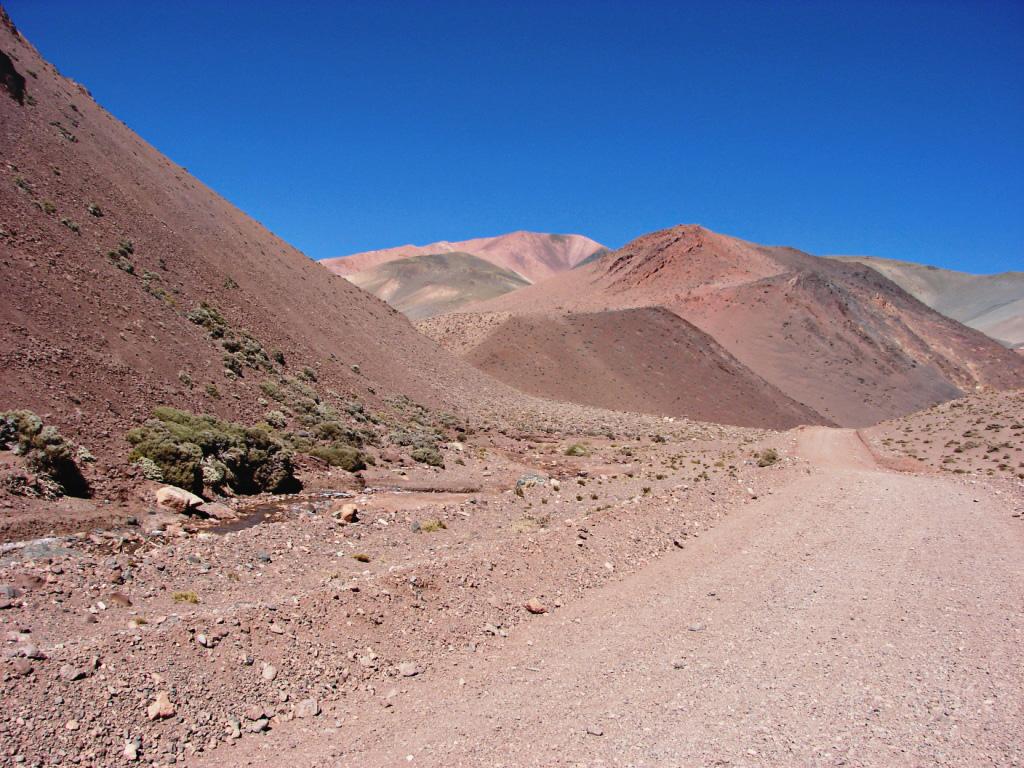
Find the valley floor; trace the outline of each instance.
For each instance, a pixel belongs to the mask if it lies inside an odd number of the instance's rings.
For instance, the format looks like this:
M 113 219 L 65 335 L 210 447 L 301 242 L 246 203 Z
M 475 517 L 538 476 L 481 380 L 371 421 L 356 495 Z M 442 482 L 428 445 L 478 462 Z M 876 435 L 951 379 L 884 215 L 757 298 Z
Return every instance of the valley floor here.
M 907 475 L 880 470 L 854 431 L 810 429 L 799 431 L 796 453 L 809 462 L 809 472 L 724 520 L 703 537 L 667 554 L 623 580 L 606 584 L 565 608 L 522 624 L 503 644 L 455 657 L 421 677 L 411 678 L 394 705 L 349 713 L 337 729 L 289 729 L 213 753 L 212 765 L 278 765 L 285 754 L 290 765 L 550 766 L 555 765 L 706 766 L 807 765 L 1016 765 L 1024 761 L 1024 674 L 1019 652 L 1024 634 L 1021 498 L 1001 487 L 933 475 Z

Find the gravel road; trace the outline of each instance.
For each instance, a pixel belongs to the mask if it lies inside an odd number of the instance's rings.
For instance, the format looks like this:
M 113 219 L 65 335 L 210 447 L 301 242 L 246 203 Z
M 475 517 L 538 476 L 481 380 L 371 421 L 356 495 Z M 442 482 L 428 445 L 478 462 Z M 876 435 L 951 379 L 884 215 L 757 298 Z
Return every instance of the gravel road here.
M 280 764 L 283 750 L 291 765 L 552 766 L 812 766 L 1004 766 L 1024 763 L 1024 671 L 1020 652 L 1024 631 L 1024 526 L 1010 515 L 1015 504 L 997 487 L 956 478 L 892 473 L 879 469 L 855 432 L 820 428 L 799 431 L 796 452 L 811 463 L 806 475 L 739 511 L 704 536 L 629 577 L 588 594 L 583 600 L 530 621 L 494 652 L 459 655 L 451 668 L 413 679 L 395 706 L 355 713 L 336 729 L 289 734 L 218 756 L 247 764 Z

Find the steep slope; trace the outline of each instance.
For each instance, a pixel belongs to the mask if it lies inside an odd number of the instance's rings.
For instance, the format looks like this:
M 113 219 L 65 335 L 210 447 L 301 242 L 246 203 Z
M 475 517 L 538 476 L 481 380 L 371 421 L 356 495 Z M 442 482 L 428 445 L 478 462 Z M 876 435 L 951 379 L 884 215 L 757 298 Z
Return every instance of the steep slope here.
M 618 410 L 680 416 L 740 426 L 778 428 L 824 423 L 818 414 L 790 399 L 737 361 L 710 337 L 668 310 L 654 307 L 590 313 L 558 314 L 491 315 L 475 318 L 457 315 L 441 316 L 417 325 L 426 334 L 463 351 L 466 359 L 482 370 L 529 394 Z M 456 333 L 473 338 L 454 339 Z
M 908 262 L 865 256 L 835 256 L 842 261 L 862 263 L 881 273 L 919 300 L 939 312 L 983 332 L 1008 346 L 1024 346 L 1024 272 L 1009 272 L 987 275 L 977 275 Z
M 0 46 L 14 73 L 25 78 L 24 91 L 15 95 L 8 84 L 19 81 L 9 72 L 0 87 L 0 291 L 0 409 L 31 408 L 93 452 L 112 477 L 123 471 L 127 432 L 161 404 L 252 422 L 279 405 L 268 400 L 264 384 L 302 381 L 342 413 L 357 401 L 376 406 L 392 395 L 405 395 L 429 405 L 463 404 L 498 385 L 427 341 L 395 310 L 305 257 L 162 156 L 95 103 L 86 89 L 60 76 L 2 15 Z
M 912 412 L 979 387 L 1011 388 L 1024 381 L 1022 358 L 983 335 L 933 311 L 874 270 L 860 265 L 812 256 L 793 249 L 760 246 L 693 226 L 680 226 L 646 235 L 590 264 L 534 286 L 465 309 L 474 312 L 575 312 L 653 306 L 666 307 L 707 333 L 745 365 L 797 401 L 841 425 L 860 426 Z
M 455 252 L 469 253 L 504 269 L 515 272 L 533 283 L 567 270 L 596 253 L 605 251 L 604 246 L 582 235 L 549 234 L 520 231 L 493 237 L 479 238 L 457 242 L 442 241 L 423 246 L 408 245 L 322 260 L 321 264 L 337 274 L 347 276 L 387 262 L 422 255 Z
M 470 302 L 489 299 L 529 285 L 528 281 L 516 273 L 502 268 L 473 255 L 459 252 L 452 252 L 409 257 L 388 262 L 348 276 L 348 280 L 385 301 L 413 320 L 417 320 L 452 311 Z

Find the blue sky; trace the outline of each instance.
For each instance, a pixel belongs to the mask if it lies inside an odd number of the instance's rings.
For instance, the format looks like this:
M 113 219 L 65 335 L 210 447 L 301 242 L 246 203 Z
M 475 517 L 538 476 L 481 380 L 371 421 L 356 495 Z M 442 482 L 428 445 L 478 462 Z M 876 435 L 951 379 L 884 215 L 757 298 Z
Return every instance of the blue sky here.
M 517 229 L 584 233 L 614 248 L 647 231 L 679 223 L 697 223 L 758 242 L 791 245 L 816 253 L 867 253 L 974 271 L 1024 270 L 1024 4 L 1017 2 L 600 2 L 388 2 L 150 2 L 6 0 L 7 9 L 28 38 L 65 74 L 89 86 L 98 101 L 167 155 L 281 236 L 316 258 L 393 245 L 494 234 Z

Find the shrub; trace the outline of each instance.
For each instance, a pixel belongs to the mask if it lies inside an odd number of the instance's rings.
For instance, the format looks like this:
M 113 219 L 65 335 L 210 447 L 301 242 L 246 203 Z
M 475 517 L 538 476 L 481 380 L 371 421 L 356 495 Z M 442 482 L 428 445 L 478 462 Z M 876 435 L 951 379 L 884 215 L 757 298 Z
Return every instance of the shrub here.
M 774 448 L 769 448 L 755 455 L 758 467 L 764 467 L 772 465 L 778 462 L 780 458 L 777 452 Z
M 420 447 L 411 451 L 410 456 L 415 461 L 432 466 L 440 467 L 444 468 L 444 462 L 443 457 L 439 450 L 433 447 Z
M 447 526 L 443 520 L 437 519 L 427 520 L 420 524 L 420 530 L 424 532 L 434 532 L 447 529 Z
M 564 450 L 564 455 L 572 457 L 584 457 L 590 455 L 590 449 L 587 445 L 577 443 L 569 446 Z
M 164 481 L 198 493 L 205 484 L 217 489 L 226 488 L 240 494 L 281 491 L 296 487 L 291 452 L 266 424 L 249 427 L 219 420 L 209 415 L 196 415 L 162 406 L 154 411 L 154 418 L 128 433 L 128 440 L 133 447 L 130 457 L 133 461 L 148 459 L 158 466 Z
M 0 413 L 0 448 L 6 449 L 12 446 L 16 453 L 24 457 L 29 468 L 34 472 L 45 477 L 54 485 L 53 492 L 83 497 L 88 496 L 88 486 L 76 463 L 72 444 L 59 434 L 55 427 L 44 425 L 39 416 L 27 409 Z
M 336 421 L 325 421 L 318 424 L 314 430 L 317 437 L 322 440 L 335 442 L 342 441 L 357 447 L 363 445 L 363 437 L 361 433 Z
M 66 217 L 62 218 L 60 223 L 75 233 L 80 233 L 80 225 L 72 220 Z
M 301 380 L 309 382 L 317 382 L 317 377 L 316 373 L 310 366 L 306 366 L 299 372 L 298 376 Z
M 227 327 L 227 324 L 224 318 L 217 309 L 205 302 L 201 302 L 188 312 L 187 317 L 190 321 L 205 328 L 213 338 L 219 338 L 223 336 Z
M 271 426 L 277 429 L 284 429 L 287 425 L 287 418 L 283 412 L 279 410 L 270 410 L 265 415 L 265 421 Z
M 365 457 L 356 447 L 343 443 L 334 443 L 326 446 L 316 446 L 307 451 L 310 455 L 320 459 L 332 466 L 339 467 L 350 472 L 355 472 L 366 468 Z
M 111 250 L 106 254 L 111 263 L 119 269 L 129 274 L 134 274 L 134 265 L 127 257 L 124 252 Z
M 96 217 L 101 217 L 104 215 L 101 209 L 97 204 L 93 203 L 89 203 L 87 206 L 87 212 Z

